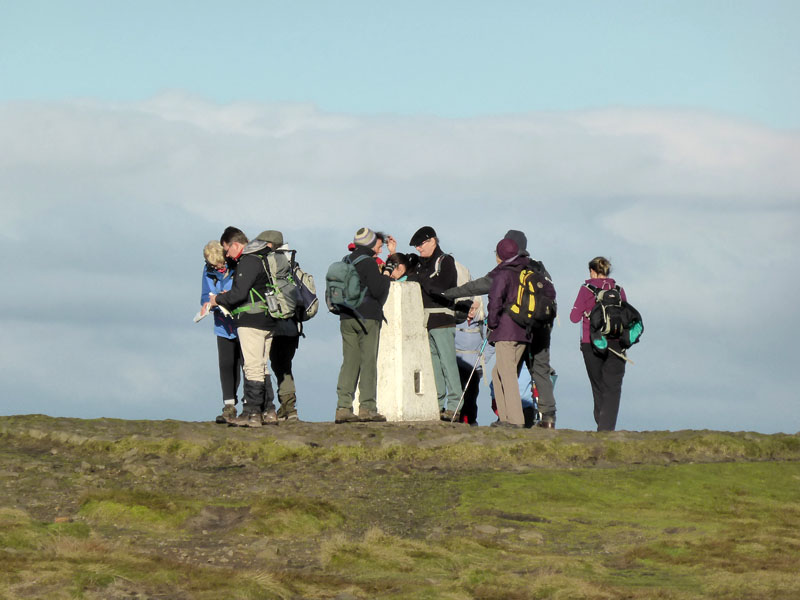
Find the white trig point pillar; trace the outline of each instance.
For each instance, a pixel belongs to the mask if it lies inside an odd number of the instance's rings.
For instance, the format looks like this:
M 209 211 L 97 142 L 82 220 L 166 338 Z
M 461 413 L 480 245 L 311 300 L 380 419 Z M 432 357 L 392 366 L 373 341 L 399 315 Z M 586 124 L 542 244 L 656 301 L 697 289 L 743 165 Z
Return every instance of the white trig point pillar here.
M 382 325 L 379 344 L 377 376 L 377 410 L 390 421 L 439 421 L 439 409 L 427 331 L 423 324 L 424 319 L 421 294 L 418 282 L 393 282 L 384 308 L 385 321 Z M 353 410 L 358 412 L 358 397 L 356 393 Z

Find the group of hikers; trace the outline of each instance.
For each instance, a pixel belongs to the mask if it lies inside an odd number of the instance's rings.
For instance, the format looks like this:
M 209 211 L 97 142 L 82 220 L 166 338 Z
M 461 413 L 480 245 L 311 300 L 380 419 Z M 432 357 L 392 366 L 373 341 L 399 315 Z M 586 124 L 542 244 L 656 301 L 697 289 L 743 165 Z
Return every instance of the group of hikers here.
M 555 373 L 550 364 L 551 331 L 557 308 L 555 287 L 544 265 L 529 255 L 525 233 L 510 229 L 495 247 L 497 266 L 481 278 L 472 279 L 467 269 L 442 250 L 435 229 L 424 225 L 408 241 L 416 253 L 399 253 L 394 237 L 363 226 L 355 234 L 347 255 L 331 265 L 326 276 L 325 299 L 328 309 L 339 317 L 343 359 L 337 383 L 336 423 L 387 421 L 377 408 L 378 347 L 384 307 L 393 280 L 419 283 L 441 420 L 477 425 L 479 379 L 489 372 L 486 366 L 494 358 L 490 387 L 496 427 L 556 427 Z M 280 231 L 266 230 L 251 241 L 239 228 L 227 227 L 219 239 L 205 245 L 200 318 L 213 313 L 224 407 L 216 422 L 251 428 L 298 419 L 292 364 L 305 321 L 317 314 L 318 304 L 313 278 L 302 270 Z M 624 352 L 642 336 L 641 315 L 628 303 L 624 290 L 610 277 L 611 265 L 603 256 L 589 262 L 589 277 L 580 289 L 570 314 L 571 322 L 582 323 L 581 348 L 594 399 L 594 416 L 598 431 L 615 430 L 627 357 Z M 242 409 L 237 415 L 237 389 L 244 372 Z M 277 411 L 271 374 L 277 381 Z M 352 409 L 357 388 L 359 412 Z M 385 246 L 389 257 L 380 258 Z

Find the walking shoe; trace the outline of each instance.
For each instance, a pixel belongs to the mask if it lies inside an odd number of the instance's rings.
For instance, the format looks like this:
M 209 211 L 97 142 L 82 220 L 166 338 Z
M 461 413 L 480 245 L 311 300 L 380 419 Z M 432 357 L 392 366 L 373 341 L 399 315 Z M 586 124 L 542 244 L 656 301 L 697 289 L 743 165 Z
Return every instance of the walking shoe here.
M 221 414 L 216 417 L 215 422 L 218 424 L 224 424 L 228 423 L 230 419 L 236 418 L 236 406 L 232 404 L 228 404 L 223 407 Z
M 262 420 L 263 424 L 277 424 L 278 418 L 276 412 L 274 408 L 269 408 L 264 412 L 262 414 Z
M 455 411 L 449 410 L 443 410 L 440 414 L 440 420 L 448 422 L 452 422 L 455 415 Z
M 258 428 L 262 427 L 262 418 L 261 413 L 255 413 L 243 414 L 237 417 L 228 420 L 228 424 L 232 426 L 245 427 Z
M 290 413 L 286 414 L 278 414 L 278 420 L 281 422 L 296 422 L 300 420 L 296 411 Z
M 358 416 L 358 422 L 386 422 L 386 417 L 374 410 L 360 409 Z
M 335 415 L 335 423 L 339 424 L 344 423 L 356 422 L 360 419 L 353 413 L 352 409 L 344 408 L 337 408 Z

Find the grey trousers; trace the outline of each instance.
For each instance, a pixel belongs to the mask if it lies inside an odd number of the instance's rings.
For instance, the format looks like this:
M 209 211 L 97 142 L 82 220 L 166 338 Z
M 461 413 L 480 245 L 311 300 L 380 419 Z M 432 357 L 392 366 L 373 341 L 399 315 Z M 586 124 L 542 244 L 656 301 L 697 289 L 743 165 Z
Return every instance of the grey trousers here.
M 462 392 L 460 377 L 457 364 L 455 345 L 455 327 L 443 327 L 429 330 L 429 342 L 439 406 L 441 410 L 447 409 L 453 411 L 457 409 Z
M 550 339 L 551 329 L 536 330 L 525 354 L 525 361 L 533 380 L 536 384 L 539 395 L 538 405 L 539 411 L 543 415 L 555 417 L 556 409 L 556 403 L 553 384 L 551 377 L 550 352 Z

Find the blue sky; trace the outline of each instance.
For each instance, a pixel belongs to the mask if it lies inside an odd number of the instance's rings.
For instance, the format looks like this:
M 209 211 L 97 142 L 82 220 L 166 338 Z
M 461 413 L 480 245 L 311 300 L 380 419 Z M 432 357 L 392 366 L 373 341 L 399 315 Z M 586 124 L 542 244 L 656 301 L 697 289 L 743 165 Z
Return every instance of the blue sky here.
M 433 2 L 193 2 L 35 1 L 1 3 L 3 19 L 0 25 L 0 97 L 7 99 L 68 99 L 141 100 L 167 90 L 180 90 L 216 101 L 311 102 L 326 112 L 424 114 L 451 117 L 622 106 L 681 107 L 712 110 L 751 118 L 776 127 L 798 127 L 800 88 L 799 3 L 791 1 L 729 1 Z
M 493 267 L 493 246 L 510 227 L 526 231 L 532 252 L 554 276 L 563 318 L 553 333 L 552 362 L 559 375 L 556 392 L 560 427 L 592 430 L 591 396 L 577 342 L 580 330 L 565 318 L 593 256 L 608 255 L 629 297 L 645 317 L 645 335 L 626 374 L 619 427 L 627 429 L 746 429 L 799 432 L 796 300 L 800 289 L 794 276 L 800 243 L 800 2 L 179 2 L 0 1 L 0 252 L 15 266 L 13 288 L 20 299 L 4 312 L 0 354 L 0 414 L 40 412 L 60 416 L 211 420 L 219 409 L 215 348 L 209 323 L 189 320 L 198 309 L 203 245 L 233 223 L 252 236 L 265 229 L 280 229 L 321 286 L 327 266 L 342 255 L 355 230 L 365 225 L 392 233 L 403 244 L 420 225 L 434 225 L 445 249 L 479 276 Z M 295 364 L 301 419 L 332 419 L 340 352 L 337 320 L 324 311 L 309 324 Z M 480 422 L 490 422 L 484 390 Z

